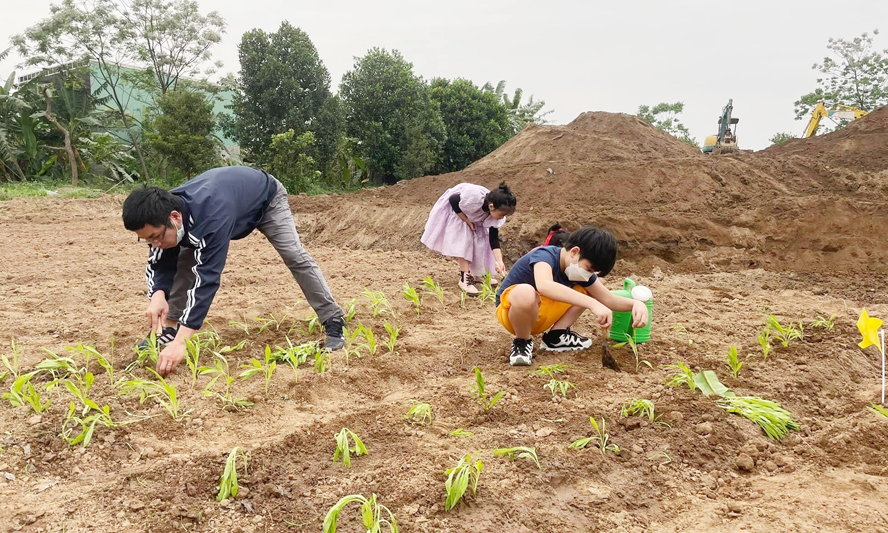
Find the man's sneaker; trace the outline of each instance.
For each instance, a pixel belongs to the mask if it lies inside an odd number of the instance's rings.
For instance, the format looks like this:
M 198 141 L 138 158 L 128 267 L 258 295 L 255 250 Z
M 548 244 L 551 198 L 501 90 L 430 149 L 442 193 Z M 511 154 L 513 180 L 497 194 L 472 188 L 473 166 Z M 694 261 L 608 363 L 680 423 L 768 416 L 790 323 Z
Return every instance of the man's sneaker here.
M 509 360 L 511 366 L 530 366 L 532 361 L 533 344 L 533 340 L 527 340 L 517 338 L 513 340 Z
M 177 332 L 177 328 L 173 327 L 165 327 L 161 334 L 156 337 L 157 346 L 159 347 L 164 346 L 170 343 L 175 339 Z M 150 333 L 149 336 L 144 339 L 137 344 L 137 349 L 146 349 L 149 345 Z
M 561 330 L 552 330 L 542 335 L 541 349 L 551 351 L 585 350 L 592 346 L 592 340 L 573 332 L 569 328 Z
M 325 322 L 324 325 L 326 336 L 326 340 L 322 350 L 329 352 L 334 352 L 344 348 L 344 338 L 343 329 L 345 325 L 343 319 L 340 317 L 334 317 Z
M 473 297 L 477 296 L 479 291 L 474 285 L 474 279 L 468 272 L 461 271 L 459 280 L 458 287 L 468 295 Z

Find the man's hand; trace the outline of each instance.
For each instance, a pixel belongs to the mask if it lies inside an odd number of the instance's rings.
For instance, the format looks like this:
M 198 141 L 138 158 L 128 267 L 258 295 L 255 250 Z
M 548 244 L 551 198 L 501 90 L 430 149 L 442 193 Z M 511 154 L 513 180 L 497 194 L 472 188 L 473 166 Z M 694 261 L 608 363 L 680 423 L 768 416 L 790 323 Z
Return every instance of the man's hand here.
M 649 319 L 647 306 L 642 301 L 635 300 L 632 308 L 633 328 L 642 328 L 647 324 Z
M 149 305 L 146 311 L 150 330 L 154 332 L 158 335 L 162 334 L 163 330 L 170 308 L 163 291 L 156 291 L 151 297 Z
M 602 328 L 607 329 L 611 327 L 612 321 L 612 310 L 595 300 L 595 303 L 588 308 L 596 317 L 597 322 Z
M 162 376 L 166 376 L 172 372 L 182 361 L 185 355 L 186 346 L 184 341 L 175 340 L 170 343 L 160 352 L 156 370 Z

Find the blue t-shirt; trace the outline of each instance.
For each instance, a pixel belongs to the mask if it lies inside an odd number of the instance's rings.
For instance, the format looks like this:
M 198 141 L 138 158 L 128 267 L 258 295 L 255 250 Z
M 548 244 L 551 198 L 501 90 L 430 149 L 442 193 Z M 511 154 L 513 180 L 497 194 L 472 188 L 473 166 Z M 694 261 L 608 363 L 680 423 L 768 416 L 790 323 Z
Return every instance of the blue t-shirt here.
M 571 288 L 577 285 L 584 287 L 588 287 L 594 284 L 598 277 L 594 275 L 586 282 L 578 282 L 570 281 L 560 266 L 560 253 L 562 249 L 560 246 L 543 246 L 534 249 L 519 259 L 512 267 L 506 277 L 502 282 L 496 298 L 497 307 L 500 302 L 500 297 L 504 290 L 510 286 L 520 284 L 530 284 L 536 289 L 534 274 L 534 264 L 541 262 L 548 264 L 552 269 L 554 281 Z

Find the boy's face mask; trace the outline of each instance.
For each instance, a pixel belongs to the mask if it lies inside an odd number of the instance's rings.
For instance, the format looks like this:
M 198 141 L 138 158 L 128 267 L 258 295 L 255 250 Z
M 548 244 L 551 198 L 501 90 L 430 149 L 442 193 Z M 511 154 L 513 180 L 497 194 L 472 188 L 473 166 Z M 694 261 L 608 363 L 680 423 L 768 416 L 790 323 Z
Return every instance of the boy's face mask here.
M 569 264 L 565 269 L 565 273 L 570 281 L 577 282 L 588 282 L 594 274 L 584 269 L 579 266 L 579 256 L 577 256 L 576 262 Z
M 184 230 L 184 222 L 183 220 L 182 224 L 177 227 L 176 238 L 176 245 L 180 244 L 184 236 L 185 231 Z M 173 220 L 173 224 L 175 225 L 175 223 Z

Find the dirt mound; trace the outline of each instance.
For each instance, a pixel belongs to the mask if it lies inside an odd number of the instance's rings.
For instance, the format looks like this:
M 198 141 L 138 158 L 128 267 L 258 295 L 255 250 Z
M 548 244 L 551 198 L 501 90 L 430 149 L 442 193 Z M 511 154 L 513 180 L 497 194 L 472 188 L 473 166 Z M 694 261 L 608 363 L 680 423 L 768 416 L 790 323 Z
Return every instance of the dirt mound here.
M 888 169 L 888 130 L 888 105 L 875 111 L 863 118 L 852 122 L 845 128 L 831 133 L 806 139 L 795 139 L 769 148 L 760 153 L 775 158 L 800 157 L 809 159 L 825 165 L 848 168 L 855 171 L 878 172 Z
M 518 211 L 501 232 L 506 259 L 513 261 L 543 239 L 545 230 L 556 221 L 571 229 L 589 223 L 611 229 L 621 243 L 620 258 L 649 266 L 659 261 L 677 271 L 700 271 L 758 266 L 780 270 L 819 271 L 888 271 L 888 250 L 878 250 L 879 229 L 888 225 L 888 211 L 882 207 L 888 192 L 888 173 L 871 172 L 885 154 L 868 155 L 867 145 L 888 141 L 884 127 L 888 113 L 881 109 L 841 132 L 756 153 L 744 152 L 722 156 L 708 156 L 631 115 L 593 112 L 585 113 L 566 126 L 530 126 L 492 153 L 460 172 L 421 178 L 348 196 L 296 197 L 292 202 L 300 230 L 308 240 L 354 247 L 411 250 L 425 249 L 419 242 L 430 207 L 446 189 L 460 182 L 472 182 L 491 188 L 505 180 L 518 196 Z M 803 149 L 815 150 L 818 155 L 804 155 Z

